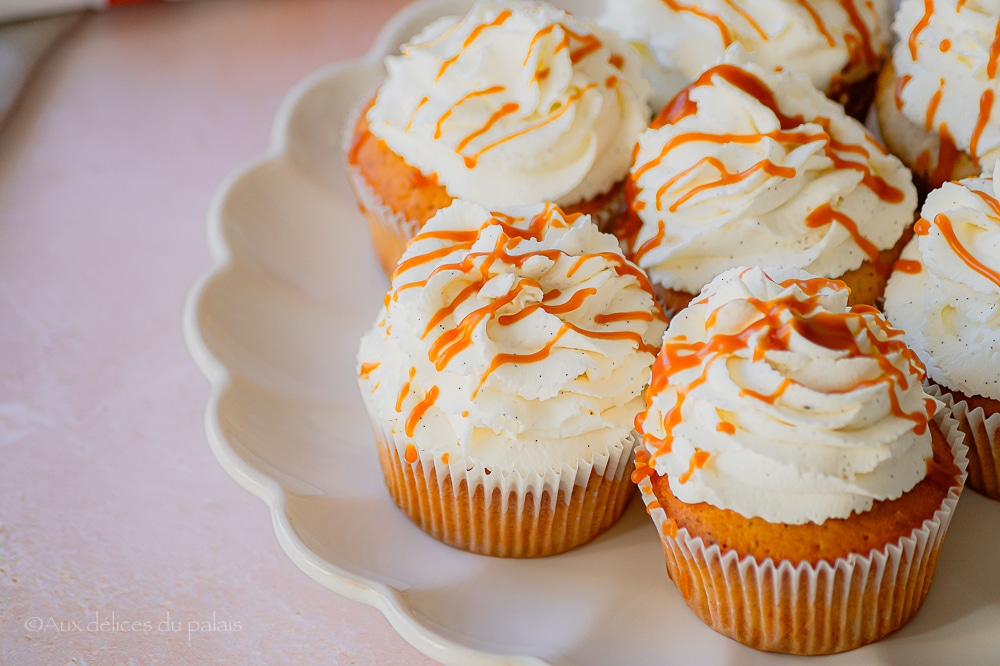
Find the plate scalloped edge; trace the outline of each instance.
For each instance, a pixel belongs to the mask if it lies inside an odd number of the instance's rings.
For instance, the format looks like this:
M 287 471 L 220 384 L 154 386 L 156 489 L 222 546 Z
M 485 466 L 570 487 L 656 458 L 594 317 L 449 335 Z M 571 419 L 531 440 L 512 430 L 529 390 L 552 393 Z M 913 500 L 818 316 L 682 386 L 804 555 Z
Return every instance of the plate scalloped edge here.
M 232 254 L 222 232 L 224 208 L 230 193 L 254 168 L 281 158 L 289 149 L 288 124 L 297 102 L 319 82 L 365 67 L 380 66 L 384 56 L 401 36 L 410 36 L 403 31 L 419 17 L 449 4 L 449 0 L 421 0 L 402 9 L 383 27 L 369 51 L 359 58 L 327 65 L 304 78 L 285 95 L 276 112 L 267 149 L 260 157 L 235 170 L 220 184 L 211 201 L 207 216 L 207 241 L 213 265 L 199 276 L 188 292 L 183 311 L 183 334 L 189 353 L 211 386 L 204 414 L 204 427 L 211 452 L 226 472 L 245 489 L 263 501 L 269 508 L 276 537 L 284 552 L 302 571 L 327 588 L 349 599 L 367 604 L 379 610 L 403 639 L 428 656 L 439 661 L 464 664 L 545 664 L 543 660 L 529 656 L 495 654 L 474 649 L 438 635 L 418 620 L 396 588 L 348 572 L 317 556 L 301 540 L 290 523 L 285 508 L 287 498 L 280 484 L 259 470 L 237 453 L 227 439 L 219 417 L 219 400 L 231 382 L 230 371 L 212 352 L 202 334 L 199 322 L 204 293 L 213 280 L 232 264 Z

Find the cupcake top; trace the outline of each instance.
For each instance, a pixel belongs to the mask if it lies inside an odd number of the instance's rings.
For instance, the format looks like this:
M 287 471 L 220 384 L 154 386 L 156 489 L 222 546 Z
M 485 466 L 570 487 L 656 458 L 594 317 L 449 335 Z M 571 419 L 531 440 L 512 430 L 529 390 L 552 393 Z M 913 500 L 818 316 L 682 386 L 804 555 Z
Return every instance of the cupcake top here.
M 879 312 L 868 306 L 847 307 L 847 292 L 842 283 L 795 272 L 799 277 L 775 281 L 759 268 L 736 268 L 721 274 L 672 320 L 653 370 L 646 411 L 636 419 L 655 472 L 668 477 L 672 493 L 687 504 L 703 502 L 753 518 L 788 524 L 820 523 L 870 509 L 874 501 L 900 497 L 924 477 L 932 450 L 928 423 L 938 404 L 921 389 L 923 370 L 917 358 Z
M 826 277 L 839 277 L 894 245 L 913 218 L 917 198 L 909 171 L 896 157 L 887 153 L 859 122 L 850 117 L 803 78 L 786 73 L 768 71 L 749 61 L 736 45 L 727 51 L 723 62 L 705 71 L 664 110 L 650 128 L 640 135 L 626 190 L 631 217 L 620 229 L 630 257 L 647 270 L 653 283 L 694 294 L 717 274 L 733 266 L 753 264 L 790 266 Z
M 636 136 L 648 122 L 648 82 L 641 76 L 638 55 L 611 31 L 593 26 L 545 3 L 519 2 L 478 2 L 465 17 L 445 17 L 433 23 L 402 47 L 402 55 L 386 58 L 387 76 L 368 115 L 371 132 L 414 167 L 437 178 L 451 196 L 494 207 L 551 201 L 564 206 L 606 193 L 625 176 Z
M 892 62 L 898 77 L 896 105 L 911 121 L 929 131 L 937 132 L 978 161 L 982 169 L 989 172 L 1000 154 L 1000 109 L 996 108 L 1000 85 L 998 70 L 1000 63 L 1000 3 L 996 0 L 902 0 L 893 27 L 898 39 L 892 54 Z
M 929 194 L 914 229 L 915 235 L 904 250 L 886 289 L 885 312 L 894 324 L 904 330 L 906 339 L 926 366 L 929 377 L 937 383 L 964 393 L 1000 400 L 1000 201 L 1000 167 L 998 163 L 991 178 L 971 178 L 945 184 Z
M 375 327 L 362 338 L 359 357 L 361 391 L 370 393 L 381 421 L 392 424 L 393 432 L 413 441 L 407 458 L 431 451 L 435 460 L 462 459 L 502 472 L 540 473 L 605 457 L 610 448 L 632 447 L 635 415 L 642 409 L 642 395 L 665 323 L 655 308 L 651 285 L 639 269 L 624 259 L 613 236 L 599 232 L 586 215 L 566 216 L 553 204 L 510 209 L 495 214 L 475 204 L 458 201 L 433 216 L 410 243 L 396 271 Z
M 600 22 L 613 28 L 640 50 L 649 77 L 655 84 L 657 100 L 665 102 L 700 74 L 704 68 L 716 62 L 732 43 L 740 43 L 748 51 L 756 54 L 758 63 L 770 70 L 784 69 L 807 76 L 819 90 L 829 91 L 878 71 L 888 52 L 891 0 L 864 2 L 856 0 L 777 0 L 770 2 L 743 0 L 607 0 Z

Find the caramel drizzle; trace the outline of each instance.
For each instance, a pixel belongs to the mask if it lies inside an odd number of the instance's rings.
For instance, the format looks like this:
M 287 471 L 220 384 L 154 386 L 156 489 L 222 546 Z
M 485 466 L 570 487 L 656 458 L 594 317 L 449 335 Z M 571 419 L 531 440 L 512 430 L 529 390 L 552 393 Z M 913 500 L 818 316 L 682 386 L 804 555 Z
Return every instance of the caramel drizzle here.
M 704 467 L 704 466 L 711 456 L 708 452 L 698 449 L 696 449 L 689 462 L 689 469 L 679 476 L 678 481 L 682 484 L 687 483 L 693 475 L 696 470 Z
M 412 437 L 414 433 L 417 424 L 424 414 L 435 402 L 439 395 L 440 391 L 439 386 L 432 386 L 428 391 L 423 399 L 412 409 L 405 422 L 404 431 L 407 437 Z
M 438 119 L 435 124 L 435 131 L 433 136 L 436 141 L 442 137 L 442 130 L 444 122 L 461 106 L 468 101 L 480 97 L 492 95 L 506 90 L 505 86 L 496 85 L 488 88 L 470 92 L 465 95 L 443 113 Z M 413 114 L 415 116 L 420 107 L 426 102 L 427 98 L 425 96 L 418 105 Z
M 989 52 L 989 56 L 986 73 L 989 78 L 992 79 L 996 78 L 998 67 L 998 61 L 1000 61 L 1000 22 L 998 20 L 994 36 Z
M 939 87 L 931 97 L 928 104 L 925 119 L 925 129 L 929 131 L 933 131 L 934 121 L 937 111 L 939 105 L 943 96 L 943 91 L 945 83 L 945 79 L 943 77 L 939 79 Z
M 913 29 L 908 37 L 907 42 L 910 55 L 912 60 L 916 61 L 917 57 L 918 43 L 918 39 L 920 34 L 928 25 L 934 10 L 934 0 L 924 0 L 924 12 L 922 16 L 915 25 Z
M 895 105 L 897 110 L 902 110 L 904 105 L 902 97 L 903 91 L 906 86 L 912 79 L 912 75 L 906 74 L 899 78 L 895 87 L 894 96 Z
M 359 372 L 359 378 L 366 380 L 370 377 L 371 373 L 380 366 L 380 362 L 365 362 L 361 364 Z
M 735 4 L 733 0 L 725 0 L 726 4 L 746 21 L 749 26 L 756 32 L 763 41 L 767 41 L 769 37 L 755 20 L 741 7 Z
M 564 221 L 554 214 L 558 207 L 550 204 L 524 227 L 516 226 L 519 220 L 496 212 L 484 225 L 498 225 L 503 229 L 491 251 L 465 254 L 461 261 L 437 264 L 426 279 L 399 285 L 392 294 L 394 300 L 402 290 L 425 284 L 434 276 L 444 271 L 458 270 L 469 275 L 479 274 L 448 303 L 430 318 L 420 337 L 426 338 L 463 304 L 473 298 L 491 277 L 490 270 L 495 261 L 518 267 L 535 256 L 543 256 L 555 261 L 568 255 L 559 250 L 540 250 L 514 255 L 509 252 L 527 237 L 539 241 L 547 229 L 567 226 L 576 215 Z M 554 289 L 544 293 L 541 302 L 531 304 L 515 313 L 498 314 L 503 307 L 513 302 L 526 288 L 542 289 L 536 280 L 521 277 L 507 294 L 469 312 L 455 325 L 440 332 L 430 345 L 428 358 L 438 371 L 444 369 L 452 359 L 471 345 L 473 332 L 484 321 L 494 319 L 501 325 L 510 325 L 541 309 L 555 316 L 576 310 L 589 298 L 597 293 L 597 289 L 586 286 L 558 303 L 562 291 Z M 489 375 L 504 364 L 538 362 L 548 357 L 557 341 L 569 330 L 592 339 L 628 340 L 638 349 L 654 354 L 657 348 L 646 343 L 640 333 L 627 330 L 590 330 L 564 321 L 558 332 L 540 350 L 527 354 L 498 354 L 483 375 L 473 394 L 477 394 Z M 396 275 L 426 263 L 431 263 L 459 249 L 468 249 L 478 235 L 476 231 L 460 232 L 421 232 L 414 238 L 413 243 L 432 237 L 454 240 L 456 244 L 409 258 L 397 268 Z M 618 276 L 631 275 L 652 298 L 653 289 L 644 273 L 617 253 L 596 253 L 578 258 L 567 274 L 577 271 L 588 259 L 601 258 Z M 595 316 L 594 323 L 598 325 L 621 321 L 652 320 L 652 313 L 620 312 Z M 402 411 L 402 403 L 411 388 L 407 381 L 397 400 L 397 411 Z M 437 396 L 429 394 L 418 407 L 425 411 Z M 420 420 L 411 413 L 407 423 Z M 411 380 L 416 369 L 411 369 Z
M 919 274 L 922 270 L 922 266 L 921 262 L 917 260 L 899 259 L 893 265 L 893 270 L 909 274 Z
M 679 180 L 704 164 L 709 164 L 719 172 L 720 176 L 717 180 L 704 183 L 692 188 L 671 204 L 667 209 L 671 212 L 675 212 L 687 201 L 703 191 L 717 187 L 721 187 L 744 180 L 758 171 L 763 171 L 773 177 L 793 178 L 797 171 L 792 167 L 782 167 L 766 159 L 740 172 L 729 172 L 722 161 L 713 156 L 706 156 L 692 166 L 669 179 L 657 192 L 655 201 L 658 210 L 662 209 L 661 197 Z
M 871 44 L 871 37 L 867 25 L 861 16 L 855 3 L 853 0 L 840 0 L 841 6 L 848 16 L 850 22 L 858 34 L 860 42 L 860 51 L 867 65 L 872 66 L 878 64 L 878 57 L 874 51 Z
M 514 102 L 508 102 L 496 109 L 483 125 L 460 140 L 455 150 L 463 159 L 465 166 L 470 169 L 474 168 L 482 154 L 506 142 L 534 131 L 558 119 L 580 100 L 586 91 L 597 86 L 589 84 L 582 89 L 575 91 L 563 105 L 539 123 L 500 138 L 480 148 L 470 155 L 466 155 L 462 152 L 471 143 L 488 132 L 503 118 L 519 111 L 521 106 Z M 559 23 L 548 25 L 537 31 L 529 45 L 523 64 L 526 65 L 536 44 L 558 27 L 562 32 L 561 40 L 554 50 L 554 54 L 564 49 L 569 52 L 569 59 L 573 65 L 602 48 L 604 44 L 596 35 L 578 33 Z M 492 22 L 476 26 L 466 38 L 458 52 L 443 62 L 435 78 L 436 83 L 465 50 L 489 28 L 503 25 L 514 14 L 509 10 L 503 10 Z M 443 125 L 462 104 L 471 99 L 504 91 L 504 86 L 493 86 L 484 90 L 471 92 L 447 109 L 435 122 L 434 140 L 441 139 Z M 544 80 L 550 73 L 549 68 L 543 67 L 535 71 L 532 78 L 537 82 Z M 428 102 L 424 97 L 411 114 L 407 129 L 411 126 L 419 110 Z M 613 54 L 609 58 L 609 63 L 618 68 L 623 64 L 623 57 Z M 607 87 L 613 87 L 619 80 L 612 75 L 604 82 Z
M 933 225 L 937 227 L 945 240 L 954 253 L 972 270 L 979 274 L 1000 288 L 1000 272 L 988 266 L 978 259 L 961 243 L 954 229 L 951 219 L 942 212 L 934 216 Z M 930 230 L 930 224 L 925 218 L 921 218 L 914 226 L 914 232 L 918 235 L 928 235 Z M 980 194 L 981 199 L 985 196 Z
M 647 397 L 647 411 L 652 405 L 652 396 L 672 388 L 676 396 L 674 404 L 662 413 L 659 424 L 665 433 L 660 438 L 646 431 L 643 425 L 644 413 L 636 418 L 636 427 L 643 436 L 644 446 L 656 450 L 655 457 L 670 452 L 675 429 L 682 419 L 681 414 L 686 396 L 706 381 L 712 364 L 726 359 L 738 350 L 754 345 L 750 352 L 751 360 L 758 361 L 769 351 L 787 350 L 793 332 L 826 348 L 847 352 L 848 357 L 874 356 L 883 372 L 878 378 L 862 382 L 844 392 L 881 384 L 886 386 L 892 412 L 895 416 L 912 421 L 915 434 L 923 434 L 934 409 L 933 401 L 925 402 L 923 412 L 904 412 L 894 388 L 908 389 L 911 377 L 919 381 L 924 373 L 923 366 L 902 339 L 901 333 L 891 328 L 888 322 L 870 316 L 877 310 L 867 306 L 855 306 L 849 312 L 835 313 L 821 310 L 816 294 L 832 285 L 830 280 L 820 278 L 805 280 L 787 280 L 782 285 L 798 284 L 809 297 L 802 301 L 790 295 L 767 301 L 751 298 L 746 301 L 762 315 L 737 334 L 712 334 L 706 341 L 688 342 L 682 338 L 666 339 L 655 362 Z M 772 394 L 761 394 L 745 388 L 740 393 L 773 405 L 795 381 L 786 377 Z M 701 374 L 685 383 L 676 380 L 676 375 L 702 366 Z M 907 362 L 907 372 L 895 367 L 890 360 L 890 354 L 900 354 Z M 706 319 L 705 330 L 711 330 L 717 310 Z M 866 340 L 875 353 L 863 351 L 861 340 Z
M 801 116 L 788 116 L 782 112 L 771 90 L 758 78 L 735 65 L 721 64 L 707 70 L 672 100 L 651 125 L 653 129 L 675 123 L 697 112 L 697 104 L 690 101 L 690 91 L 699 86 L 714 85 L 714 77 L 719 77 L 756 99 L 771 111 L 779 121 L 780 129 L 768 133 L 743 135 L 693 131 L 678 134 L 667 141 L 655 158 L 634 168 L 626 181 L 626 197 L 632 210 L 637 210 L 637 199 L 642 190 L 637 181 L 646 172 L 658 166 L 670 151 L 688 142 L 755 144 L 765 137 L 787 145 L 802 145 L 809 142 L 822 141 L 824 153 L 837 169 L 852 169 L 861 173 L 862 183 L 885 202 L 898 203 L 904 199 L 904 191 L 892 186 L 883 178 L 874 172 L 868 163 L 847 159 L 845 155 L 857 155 L 866 160 L 872 155 L 863 145 L 840 142 L 832 136 L 830 119 L 822 117 L 812 119 L 823 131 L 813 132 L 799 129 L 807 120 Z M 796 172 L 793 167 L 782 167 L 765 160 L 737 174 L 730 174 L 716 157 L 706 157 L 670 179 L 659 188 L 655 196 L 655 207 L 662 210 L 662 199 L 676 182 L 706 162 L 720 171 L 721 176 L 718 180 L 697 186 L 667 208 L 674 213 L 683 203 L 701 191 L 735 182 L 761 169 L 773 177 L 793 178 Z M 624 243 L 635 261 L 661 243 L 667 231 L 661 224 L 655 236 L 636 250 L 635 242 L 642 225 L 641 220 L 626 220 L 622 229 Z M 815 210 L 809 219 L 814 222 L 820 219 L 841 222 L 866 254 L 877 258 L 878 252 L 874 245 L 859 233 L 856 223 L 842 214 L 827 209 Z
M 504 10 L 498 14 L 491 23 L 477 25 L 466 38 L 458 51 L 452 56 L 443 62 L 435 78 L 435 84 L 441 78 L 450 66 L 456 62 L 461 55 L 462 51 L 469 47 L 484 31 L 492 27 L 497 27 L 502 25 L 513 16 L 511 10 Z
M 728 48 L 733 43 L 734 39 L 731 32 L 722 19 L 718 15 L 710 13 L 700 8 L 697 3 L 691 6 L 681 4 L 675 0 L 661 0 L 673 11 L 679 13 L 687 12 L 713 23 L 719 31 L 724 48 Z
M 826 40 L 829 47 L 835 47 L 835 39 L 829 31 L 819 12 L 815 8 L 810 0 L 797 0 L 798 4 L 808 12 L 812 19 L 817 29 Z
M 992 109 L 995 97 L 994 89 L 987 89 L 982 94 L 980 98 L 979 109 L 979 114 L 973 132 L 971 136 L 969 152 L 972 157 L 979 159 L 978 146 L 980 138 L 990 119 L 992 114 Z M 998 30 L 1000 30 L 1000 22 L 998 22 Z

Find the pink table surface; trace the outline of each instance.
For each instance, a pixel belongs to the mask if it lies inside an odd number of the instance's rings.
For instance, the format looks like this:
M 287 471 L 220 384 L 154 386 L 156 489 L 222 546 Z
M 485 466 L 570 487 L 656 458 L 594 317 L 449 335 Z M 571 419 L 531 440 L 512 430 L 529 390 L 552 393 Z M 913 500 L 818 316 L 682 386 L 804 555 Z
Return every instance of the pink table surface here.
M 202 428 L 208 385 L 188 355 L 182 337 L 181 312 L 188 289 L 210 263 L 205 237 L 205 217 L 212 193 L 228 173 L 264 152 L 278 100 L 302 77 L 326 63 L 363 54 L 382 25 L 405 1 L 309 0 L 199 0 L 187 3 L 130 6 L 91 16 L 46 60 L 0 138 L 0 664 L 196 664 L 431 663 L 395 633 L 378 611 L 330 592 L 300 572 L 278 547 L 265 505 L 238 486 L 212 458 Z

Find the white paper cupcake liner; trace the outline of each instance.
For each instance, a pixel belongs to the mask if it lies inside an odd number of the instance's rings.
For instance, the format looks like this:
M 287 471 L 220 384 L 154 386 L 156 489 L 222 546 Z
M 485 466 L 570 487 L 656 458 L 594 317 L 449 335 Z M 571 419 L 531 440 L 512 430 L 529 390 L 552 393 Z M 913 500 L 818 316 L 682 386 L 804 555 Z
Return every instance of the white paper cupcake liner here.
M 638 484 L 644 501 L 660 535 L 670 576 L 695 614 L 716 631 L 757 649 L 798 654 L 822 654 L 849 650 L 877 640 L 903 625 L 919 610 L 931 584 L 941 545 L 966 479 L 967 458 L 961 430 L 947 409 L 940 409 L 935 419 L 951 446 L 961 475 L 933 516 L 908 536 L 877 551 L 853 554 L 830 563 L 822 560 L 817 565 L 741 557 L 734 551 L 723 552 L 717 545 L 706 546 L 700 537 L 692 538 L 684 527 L 673 536 L 665 511 L 658 504 L 648 477 Z
M 968 486 L 979 493 L 996 500 L 1000 500 L 1000 413 L 987 415 L 982 407 L 970 408 L 966 400 L 956 400 L 952 393 L 937 385 L 930 385 L 927 391 L 947 404 L 965 436 L 965 441 L 969 449 Z
M 476 553 L 505 557 L 537 557 L 563 552 L 594 538 L 618 520 L 631 496 L 630 463 L 638 439 L 634 433 L 614 444 L 590 462 L 581 460 L 577 465 L 563 464 L 544 473 L 493 470 L 458 456 L 451 456 L 446 464 L 436 453 L 417 450 L 414 462 L 407 462 L 406 451 L 412 440 L 392 431 L 390 424 L 381 423 L 369 409 L 375 431 L 383 473 L 387 487 L 396 504 L 420 527 L 430 535 L 453 546 Z

